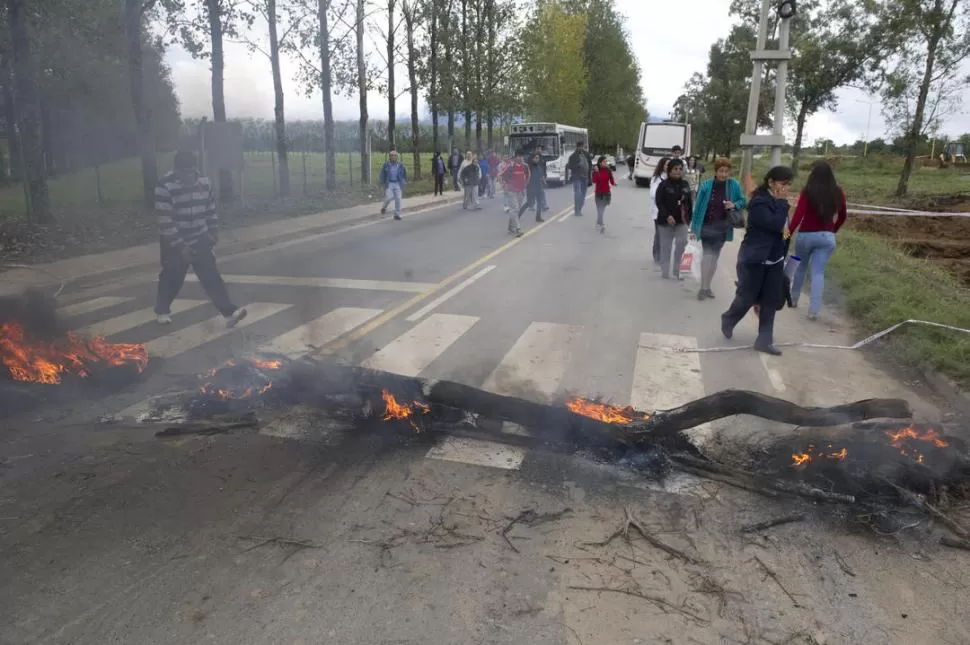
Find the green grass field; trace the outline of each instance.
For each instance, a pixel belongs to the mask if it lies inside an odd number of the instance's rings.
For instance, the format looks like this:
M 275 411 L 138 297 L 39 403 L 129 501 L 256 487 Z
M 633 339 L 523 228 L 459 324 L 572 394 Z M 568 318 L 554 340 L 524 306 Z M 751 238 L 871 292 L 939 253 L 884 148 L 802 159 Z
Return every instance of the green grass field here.
M 52 178 L 49 182 L 52 208 L 60 220 L 72 220 L 77 217 L 102 211 L 114 212 L 140 209 L 141 175 L 139 160 L 133 158 L 106 164 L 98 169 L 88 168 L 73 174 Z M 246 152 L 241 192 L 244 204 L 249 200 L 265 206 L 272 203 L 278 193 L 273 154 L 268 152 Z M 324 191 L 325 175 L 325 156 L 321 153 L 297 153 L 290 154 L 291 193 L 293 197 L 321 195 Z M 336 173 L 340 192 L 365 196 L 369 191 L 360 186 L 360 154 L 339 153 L 336 159 Z M 25 211 L 24 191 L 20 184 L 0 188 L 0 217 L 5 219 L 21 217 Z M 375 182 L 385 158 L 384 153 L 375 153 L 372 158 L 372 176 Z M 411 194 L 430 190 L 430 181 L 414 182 L 408 189 Z M 171 169 L 172 154 L 158 156 L 160 173 Z M 414 174 L 412 155 L 406 154 L 401 158 L 413 178 Z M 426 177 L 430 170 L 431 154 L 422 156 L 422 170 Z M 103 207 L 98 203 L 98 172 L 100 179 Z
M 970 329 L 970 291 L 959 283 L 951 274 L 927 261 L 906 255 L 878 236 L 843 229 L 839 234 L 839 246 L 830 263 L 830 269 L 842 289 L 848 311 L 866 334 L 876 332 L 906 319 L 920 319 Z M 888 337 L 894 358 L 909 366 L 935 369 L 953 378 L 965 388 L 970 388 L 970 336 L 957 332 L 920 326 L 905 326 Z
M 901 159 L 895 158 L 871 157 L 867 159 L 855 157 L 829 158 L 833 165 L 837 179 L 844 188 L 849 201 L 855 203 L 918 208 L 929 206 L 943 196 L 970 192 L 970 169 L 919 167 L 914 169 L 909 185 L 909 195 L 901 199 L 894 196 L 902 166 Z M 803 156 L 795 183 L 795 188 L 799 189 L 807 178 L 810 164 L 817 158 Z M 756 159 L 753 174 L 756 180 L 760 179 L 771 166 L 766 159 Z M 791 163 L 790 157 L 784 157 L 783 163 Z M 736 159 L 735 167 L 740 169 L 740 159 Z

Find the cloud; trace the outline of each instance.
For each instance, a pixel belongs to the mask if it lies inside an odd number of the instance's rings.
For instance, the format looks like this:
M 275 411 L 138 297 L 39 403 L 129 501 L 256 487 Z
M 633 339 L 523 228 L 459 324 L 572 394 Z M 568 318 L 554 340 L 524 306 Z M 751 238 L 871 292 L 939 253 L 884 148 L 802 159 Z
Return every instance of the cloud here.
M 728 13 L 728 0 L 691 0 L 689 14 L 685 15 L 684 6 L 678 3 L 645 2 L 641 0 L 615 0 L 616 7 L 625 17 L 631 44 L 641 68 L 641 83 L 651 114 L 666 116 L 692 73 L 706 69 L 709 48 L 716 40 L 728 36 L 733 19 Z M 269 63 L 265 56 L 239 43 L 226 43 L 225 89 L 227 113 L 230 118 L 273 118 L 273 89 Z M 870 106 L 871 99 L 860 90 L 845 88 L 836 93 L 840 102 L 835 110 L 822 112 L 809 118 L 804 136 L 807 145 L 822 137 L 846 144 L 866 137 L 867 127 L 870 139 L 893 136 L 882 115 L 878 99 Z M 185 117 L 211 115 L 210 67 L 207 60 L 194 60 L 180 47 L 172 47 L 167 56 Z M 289 120 L 322 118 L 322 101 L 319 90 L 307 95 L 295 80 L 300 65 L 292 58 L 284 57 L 282 64 L 286 115 Z M 334 118 L 345 120 L 358 119 L 358 98 L 334 94 Z M 959 135 L 970 131 L 970 114 L 965 112 L 948 117 L 942 129 L 945 134 Z M 387 100 L 377 92 L 369 92 L 368 101 L 371 118 L 387 119 Z M 398 100 L 398 118 L 406 117 L 409 108 L 406 100 Z M 400 88 L 407 88 L 407 78 L 402 67 L 398 74 Z M 785 134 L 791 140 L 795 135 L 789 122 Z M 265 27 L 258 24 L 253 30 L 261 37 Z M 970 90 L 963 93 L 970 108 Z M 421 99 L 419 109 L 425 114 L 425 102 Z

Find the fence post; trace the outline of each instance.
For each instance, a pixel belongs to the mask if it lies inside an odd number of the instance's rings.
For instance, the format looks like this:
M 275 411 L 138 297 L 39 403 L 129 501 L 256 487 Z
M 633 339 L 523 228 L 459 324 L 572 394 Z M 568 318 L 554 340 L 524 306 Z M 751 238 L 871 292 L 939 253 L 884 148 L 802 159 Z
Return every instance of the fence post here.
M 271 150 L 271 155 L 272 169 L 273 179 L 274 197 L 279 197 L 278 182 L 276 164 L 276 155 L 275 150 Z
M 307 194 L 307 161 L 306 146 L 305 144 L 302 153 L 303 181 L 303 193 L 305 197 Z
M 351 150 L 348 150 L 348 157 L 349 179 L 349 183 L 352 188 L 353 185 L 353 155 Z

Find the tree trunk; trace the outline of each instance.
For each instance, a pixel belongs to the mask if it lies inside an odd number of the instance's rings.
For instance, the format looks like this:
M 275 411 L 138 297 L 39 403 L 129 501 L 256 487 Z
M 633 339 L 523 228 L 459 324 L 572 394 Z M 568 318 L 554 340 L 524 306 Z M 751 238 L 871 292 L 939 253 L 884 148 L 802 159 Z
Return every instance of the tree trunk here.
M 495 53 L 496 27 L 494 0 L 486 0 L 485 11 L 487 35 L 486 69 L 485 78 L 486 95 L 484 99 L 487 129 L 487 140 L 488 148 L 494 150 L 493 133 L 494 109 L 494 98 L 493 94 L 496 85 L 495 78 L 496 73 L 495 69 L 496 51 Z
M 365 0 L 357 0 L 356 11 L 356 56 L 359 103 L 359 144 L 361 163 L 361 179 L 363 184 L 369 184 L 371 179 L 371 163 L 367 143 L 368 123 L 367 88 L 368 90 L 366 61 L 364 47 L 365 25 Z
M 23 181 L 23 175 L 21 149 L 19 133 L 16 127 L 16 112 L 13 93 L 13 77 L 10 58 L 5 58 L 3 64 L 3 84 L 4 118 L 6 125 L 6 136 L 10 161 L 10 181 Z
M 7 22 L 9 26 L 13 56 L 14 98 L 14 103 L 20 134 L 24 173 L 26 180 L 25 192 L 28 218 L 42 224 L 50 223 L 52 219 L 47 181 L 44 173 L 42 144 L 39 129 L 39 119 L 37 95 L 31 61 L 30 43 L 24 11 L 24 0 L 7 0 Z
M 895 193 L 896 197 L 903 197 L 907 195 L 909 181 L 914 167 L 919 141 L 919 135 L 922 130 L 926 104 L 931 84 L 939 43 L 941 38 L 940 31 L 949 27 L 949 21 L 944 25 L 939 25 L 934 28 L 933 37 L 927 41 L 927 57 L 923 76 L 921 82 L 914 117 L 910 126 L 905 135 L 905 159 Z
M 415 179 L 421 180 L 421 165 L 419 145 L 420 131 L 418 104 L 418 88 L 416 52 L 414 37 L 414 22 L 415 18 L 413 5 L 405 4 L 401 6 L 404 13 L 406 32 L 407 60 L 408 77 L 410 86 L 411 116 L 411 139 L 413 159 L 413 172 Z
M 141 162 L 143 189 L 143 204 L 146 210 L 154 209 L 154 194 L 158 176 L 158 167 L 153 132 L 151 111 L 146 108 L 144 93 L 143 48 L 143 0 L 125 0 L 124 17 L 126 33 L 127 59 L 130 97 L 136 129 L 136 143 Z
M 321 69 L 321 84 L 324 118 L 324 142 L 326 169 L 325 184 L 327 191 L 331 192 L 336 190 L 336 159 L 332 97 L 332 79 L 330 55 L 329 27 L 327 9 L 330 4 L 329 0 L 318 0 L 319 38 Z
M 437 94 L 438 90 L 438 22 L 439 4 L 438 0 L 431 0 L 431 20 L 429 30 L 429 107 L 432 119 L 432 152 L 441 152 L 439 148 L 439 103 Z
M 396 149 L 396 108 L 395 65 L 395 14 L 396 0 L 388 0 L 387 8 L 388 12 L 388 28 L 386 45 L 387 67 L 388 118 L 387 133 L 389 151 Z
M 226 114 L 224 88 L 224 53 L 223 30 L 220 0 L 206 0 L 207 14 L 211 47 L 211 85 L 213 112 L 213 120 L 217 123 L 226 123 L 227 119 Z M 233 180 L 231 170 L 219 168 L 219 192 L 220 200 L 225 201 L 231 200 L 233 196 Z
M 485 95 L 482 70 L 485 56 L 482 50 L 484 34 L 484 21 L 480 2 L 476 2 L 475 11 L 476 26 L 475 31 L 475 82 L 474 101 L 476 125 L 476 150 L 482 150 L 483 146 L 482 128 L 482 117 L 485 107 Z
M 270 58 L 274 89 L 274 108 L 276 148 L 278 161 L 279 187 L 279 196 L 284 198 L 290 196 L 290 176 L 288 158 L 288 145 L 285 124 L 284 99 L 281 71 L 279 42 L 277 28 L 278 19 L 276 7 L 276 0 L 267 0 L 266 7 L 270 46 Z
M 54 163 L 53 140 L 53 122 L 47 101 L 43 98 L 39 97 L 38 103 L 40 107 L 41 137 L 43 156 L 43 167 L 44 177 L 51 178 L 56 175 L 56 171 Z
M 473 100 L 471 89 L 471 68 L 472 62 L 471 58 L 472 52 L 469 45 L 468 30 L 468 0 L 461 0 L 462 4 L 461 10 L 462 16 L 461 38 L 462 56 L 462 86 L 464 110 L 465 145 L 466 150 L 472 150 L 471 141 L 471 129 L 472 109 L 471 104 Z
M 443 86 L 447 104 L 447 125 L 448 147 L 449 154 L 456 148 L 455 135 L 455 103 L 454 98 L 455 80 L 453 32 L 449 29 L 445 34 L 444 45 L 446 71 L 444 75 Z
M 799 171 L 799 167 L 802 145 L 804 128 L 808 114 L 807 104 L 803 102 L 800 107 L 799 111 L 796 118 L 796 134 L 792 150 L 792 170 L 797 177 Z

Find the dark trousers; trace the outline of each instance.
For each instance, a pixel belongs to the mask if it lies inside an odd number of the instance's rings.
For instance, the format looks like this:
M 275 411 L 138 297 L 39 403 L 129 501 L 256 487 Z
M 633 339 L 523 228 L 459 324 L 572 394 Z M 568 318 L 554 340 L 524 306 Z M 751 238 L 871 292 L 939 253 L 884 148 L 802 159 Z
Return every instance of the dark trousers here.
M 434 179 L 434 195 L 443 195 L 445 174 L 435 174 Z
M 537 220 L 541 218 L 541 204 L 540 200 L 541 188 L 531 187 L 531 186 L 526 189 L 526 200 L 519 209 L 518 218 L 521 218 L 525 211 L 536 206 L 536 218 Z
M 157 315 L 169 314 L 171 305 L 181 290 L 188 270 L 191 266 L 208 297 L 223 316 L 228 316 L 234 313 L 237 308 L 231 301 L 224 282 L 217 268 L 211 245 L 199 241 L 193 247 L 193 256 L 190 262 L 185 262 L 178 249 L 163 242 L 160 247 L 161 267 L 159 278 L 155 311 Z
M 773 329 L 776 312 L 784 297 L 784 282 L 783 262 L 771 265 L 759 264 L 738 264 L 738 284 L 735 297 L 729 308 L 722 316 L 722 328 L 733 330 L 755 304 L 760 306 L 757 344 L 770 345 L 774 342 Z
M 452 183 L 455 192 L 461 192 L 462 188 L 459 182 L 459 173 L 458 169 L 454 169 L 451 171 Z
M 660 237 L 659 224 L 655 223 L 655 234 L 654 236 L 652 253 L 654 262 L 659 265 L 661 263 L 660 244 Z

